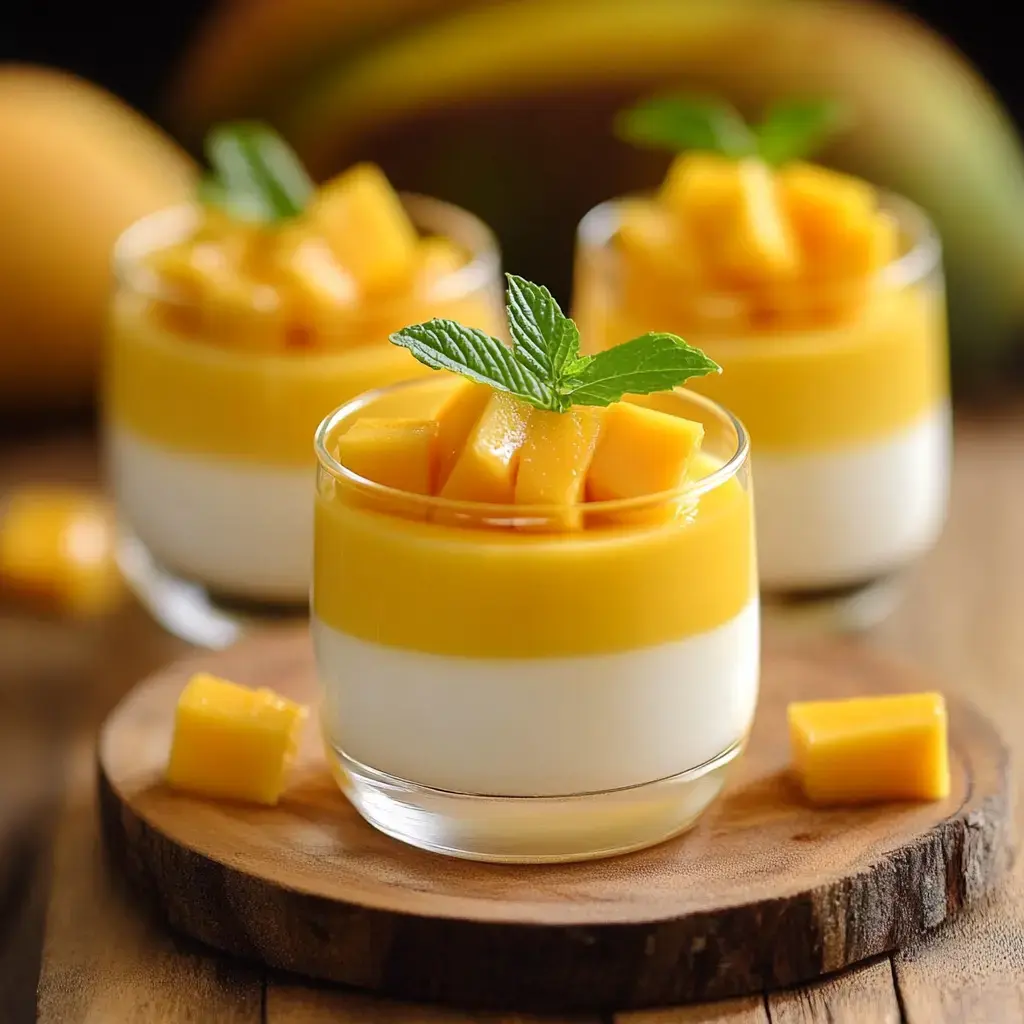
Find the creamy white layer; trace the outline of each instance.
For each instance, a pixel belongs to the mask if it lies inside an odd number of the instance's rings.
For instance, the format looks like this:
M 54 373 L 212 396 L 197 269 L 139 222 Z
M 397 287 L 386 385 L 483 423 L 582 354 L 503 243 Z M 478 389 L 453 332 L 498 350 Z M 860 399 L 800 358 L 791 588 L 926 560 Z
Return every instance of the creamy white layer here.
M 383 646 L 341 633 L 314 618 L 312 628 L 319 671 L 324 690 L 323 723 L 328 741 L 354 759 L 383 772 L 432 788 L 472 794 L 535 796 L 595 792 L 650 782 L 683 772 L 714 757 L 745 736 L 754 717 L 759 675 L 759 607 L 755 598 L 739 615 L 716 629 L 686 639 L 630 652 L 574 657 L 530 659 L 485 659 L 442 656 Z
M 261 466 L 225 458 L 179 453 L 144 440 L 123 428 L 113 427 L 107 433 L 108 472 L 113 486 L 119 515 L 164 567 L 231 596 L 271 601 L 304 602 L 308 596 L 312 565 L 315 468 L 298 468 Z
M 865 445 L 818 453 L 785 455 L 759 452 L 754 438 L 753 477 L 760 581 L 764 591 L 824 587 L 863 582 L 909 563 L 933 544 L 943 525 L 947 505 L 951 451 L 950 409 L 944 404 L 908 428 L 884 440 Z

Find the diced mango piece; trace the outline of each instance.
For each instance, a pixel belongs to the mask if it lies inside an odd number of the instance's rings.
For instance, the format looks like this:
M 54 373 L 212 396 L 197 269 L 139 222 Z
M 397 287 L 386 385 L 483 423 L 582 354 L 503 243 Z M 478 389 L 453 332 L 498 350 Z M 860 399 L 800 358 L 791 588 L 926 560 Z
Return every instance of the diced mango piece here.
M 437 412 L 438 430 L 437 449 L 438 453 L 437 488 L 442 489 L 464 449 L 471 432 L 480 419 L 494 392 L 489 386 L 460 377 Z
M 416 494 L 432 494 L 436 474 L 438 423 L 432 420 L 394 419 L 364 417 L 357 420 L 337 439 L 338 459 L 343 465 L 361 477 L 389 487 Z
M 192 677 L 180 696 L 176 712 L 174 732 L 166 780 L 171 787 L 207 797 L 269 805 L 276 804 L 284 788 L 286 771 L 296 751 L 301 727 L 307 713 L 306 708 L 265 688 L 252 689 L 203 673 Z
M 690 466 L 703 441 L 703 424 L 628 402 L 618 402 L 606 408 L 601 430 L 587 476 L 587 497 L 592 501 L 627 499 L 671 491 L 684 483 Z
M 800 253 L 777 197 L 775 181 L 771 169 L 760 160 L 749 159 L 737 162 L 738 193 L 735 207 L 721 220 L 717 242 L 714 246 L 714 258 L 724 278 L 730 283 L 748 284 L 793 276 L 799 268 Z
M 580 505 L 584 500 L 586 478 L 598 441 L 604 408 L 577 406 L 564 413 L 535 410 L 531 413 L 520 455 L 520 462 L 515 490 L 515 503 L 523 505 L 558 505 L 562 510 L 557 517 L 557 527 L 566 530 L 580 529 L 583 522 Z
M 659 200 L 679 218 L 694 225 L 714 227 L 723 209 L 735 206 L 738 190 L 737 163 L 730 158 L 703 151 L 687 151 L 674 159 L 659 191 Z
M 877 193 L 869 183 L 861 179 L 812 164 L 797 162 L 784 167 L 777 172 L 780 203 L 802 241 L 814 243 L 829 239 L 838 229 L 842 231 L 863 223 L 871 218 L 877 205 Z
M 380 168 L 373 164 L 363 163 L 354 166 L 327 183 L 319 190 L 307 213 L 308 222 L 324 237 L 342 266 L 365 292 L 384 289 L 409 278 L 414 268 L 418 235 L 400 200 Z
M 950 787 L 947 741 L 947 719 L 944 698 L 938 693 L 910 694 L 790 704 L 787 712 L 795 772 L 809 801 L 823 805 L 859 804 L 891 800 L 939 800 L 949 795 Z
M 478 421 L 472 429 L 464 447 L 440 493 L 444 497 L 457 500 L 509 505 L 514 501 L 516 476 L 530 413 L 530 407 L 507 393 L 492 392 Z
M 13 492 L 0 509 L 0 587 L 13 597 L 47 609 L 88 617 L 104 613 L 112 608 L 124 592 L 115 557 L 116 532 L 112 510 L 97 495 L 73 488 L 32 486 Z

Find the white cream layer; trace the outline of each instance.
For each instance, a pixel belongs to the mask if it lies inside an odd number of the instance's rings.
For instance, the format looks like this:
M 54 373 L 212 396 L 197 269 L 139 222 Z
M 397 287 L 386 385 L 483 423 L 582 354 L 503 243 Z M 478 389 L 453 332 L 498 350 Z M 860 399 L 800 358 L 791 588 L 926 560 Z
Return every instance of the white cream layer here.
M 271 601 L 304 602 L 308 597 L 312 565 L 315 468 L 266 467 L 219 457 L 180 453 L 155 445 L 122 428 L 112 426 L 107 435 L 108 472 L 115 494 L 119 515 L 164 567 L 234 597 Z
M 319 672 L 324 689 L 323 722 L 328 740 L 350 757 L 380 771 L 429 787 L 463 793 L 493 795 L 564 795 L 614 789 L 670 777 L 708 761 L 745 736 L 753 719 L 759 685 L 759 610 L 756 598 L 737 617 L 707 633 L 650 648 L 614 654 L 538 659 L 486 659 L 449 657 L 388 647 L 348 636 L 314 618 L 312 627 Z
M 935 543 L 946 513 L 951 455 L 950 412 L 944 404 L 904 431 L 872 444 L 820 453 L 785 455 L 759 452 L 754 438 L 753 474 L 760 582 L 765 591 L 826 587 L 863 582 L 907 564 Z

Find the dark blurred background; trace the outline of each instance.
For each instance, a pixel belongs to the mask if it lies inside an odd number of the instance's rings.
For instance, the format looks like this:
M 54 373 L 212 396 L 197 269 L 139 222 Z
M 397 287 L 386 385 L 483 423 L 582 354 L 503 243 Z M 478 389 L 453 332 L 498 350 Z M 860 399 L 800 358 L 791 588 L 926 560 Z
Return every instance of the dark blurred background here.
M 159 121 L 159 95 L 170 70 L 211 3 L 200 0 L 180 0 L 131 4 L 102 0 L 82 4 L 58 0 L 4 0 L 0 36 L 0 59 L 51 64 L 68 69 L 105 86 Z M 945 0 L 908 0 L 892 4 L 921 18 L 954 42 L 997 90 L 1020 126 L 1024 125 L 1024 82 L 1018 48 L 1012 45 L 1011 5 L 995 1 L 956 3 Z

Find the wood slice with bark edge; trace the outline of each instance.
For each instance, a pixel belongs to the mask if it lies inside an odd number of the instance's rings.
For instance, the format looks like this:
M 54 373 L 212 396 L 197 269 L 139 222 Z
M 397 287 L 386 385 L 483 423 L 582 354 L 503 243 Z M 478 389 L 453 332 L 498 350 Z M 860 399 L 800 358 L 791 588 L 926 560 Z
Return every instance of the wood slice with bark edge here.
M 322 759 L 315 727 L 308 728 L 288 789 L 278 808 L 264 809 L 204 801 L 171 792 L 162 783 L 177 696 L 190 674 L 200 668 L 310 702 L 317 699 L 311 649 L 305 630 L 255 637 L 228 651 L 172 665 L 137 686 L 108 719 L 98 746 L 101 806 L 108 841 L 134 881 L 156 898 L 171 925 L 217 948 L 281 968 L 405 999 L 479 1007 L 558 1012 L 637 1008 L 715 999 L 797 984 L 900 947 L 956 914 L 1003 879 L 1012 858 L 1007 753 L 994 728 L 962 701 L 950 701 L 951 796 L 944 802 L 823 811 L 806 805 L 787 773 L 786 705 L 790 700 L 936 688 L 934 681 L 903 665 L 847 645 L 765 650 L 761 703 L 748 750 L 722 797 L 688 835 L 639 853 L 585 864 L 510 867 L 461 861 L 415 850 L 380 834 L 364 823 L 337 790 Z

